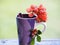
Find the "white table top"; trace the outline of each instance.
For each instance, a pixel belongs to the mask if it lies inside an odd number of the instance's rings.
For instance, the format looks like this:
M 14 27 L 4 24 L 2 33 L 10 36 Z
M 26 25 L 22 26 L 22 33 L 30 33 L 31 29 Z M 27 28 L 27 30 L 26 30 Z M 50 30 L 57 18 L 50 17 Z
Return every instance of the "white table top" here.
M 35 40 L 35 45 L 60 45 L 60 39 L 45 39 L 40 42 L 36 42 Z M 20 45 L 18 43 L 18 39 L 0 39 L 0 45 Z

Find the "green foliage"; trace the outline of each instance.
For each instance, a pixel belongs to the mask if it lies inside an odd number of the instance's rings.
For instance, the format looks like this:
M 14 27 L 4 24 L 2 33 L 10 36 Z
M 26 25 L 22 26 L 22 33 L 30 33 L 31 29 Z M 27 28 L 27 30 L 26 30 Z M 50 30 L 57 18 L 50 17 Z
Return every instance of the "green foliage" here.
M 34 45 L 35 41 L 35 37 L 34 39 L 33 37 L 30 43 L 30 45 Z
M 39 35 L 42 34 L 42 33 L 39 29 L 38 32 Z
M 41 37 L 37 35 L 37 41 L 40 42 L 41 41 Z
M 38 32 L 36 36 L 38 38 L 36 38 L 39 43 L 41 41 L 41 37 L 39 35 L 43 33 L 39 30 L 38 31 Z M 34 45 L 35 41 L 35 37 L 33 38 L 32 39 L 30 43 L 30 45 Z

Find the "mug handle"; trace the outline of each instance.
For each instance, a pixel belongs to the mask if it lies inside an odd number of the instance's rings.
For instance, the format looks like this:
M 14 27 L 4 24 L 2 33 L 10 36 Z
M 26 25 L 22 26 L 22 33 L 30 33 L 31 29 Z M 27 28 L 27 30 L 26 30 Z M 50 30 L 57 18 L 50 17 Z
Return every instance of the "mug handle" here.
M 46 29 L 47 27 L 47 26 L 45 22 L 42 22 L 35 24 L 35 29 L 36 27 L 36 26 L 41 25 L 43 25 L 44 26 L 42 30 L 43 33 Z

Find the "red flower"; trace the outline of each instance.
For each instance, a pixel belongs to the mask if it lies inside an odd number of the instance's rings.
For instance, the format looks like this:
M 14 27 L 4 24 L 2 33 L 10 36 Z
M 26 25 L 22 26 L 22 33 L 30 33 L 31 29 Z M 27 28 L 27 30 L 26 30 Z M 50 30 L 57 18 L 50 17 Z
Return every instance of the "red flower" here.
M 39 8 L 36 8 L 32 11 L 36 14 L 37 14 L 39 10 L 37 9 Z
M 26 10 L 29 14 L 32 10 L 31 8 L 27 8 Z
M 45 7 L 41 4 L 38 8 L 38 10 L 46 10 L 46 8 L 43 8 Z
M 32 37 L 34 38 L 38 31 L 39 30 L 36 29 L 32 30 Z
M 33 13 L 29 13 L 28 15 L 29 17 L 33 17 L 35 15 Z
M 37 15 L 36 20 L 37 22 L 41 22 L 41 18 L 40 20 L 38 16 Z
M 30 6 L 31 9 L 35 9 L 37 6 L 33 5 Z
M 38 7 L 34 5 L 30 5 L 32 6 L 26 11 L 29 13 L 29 17 L 33 17 L 34 13 L 35 14 L 37 15 L 36 20 L 38 22 L 46 22 L 47 18 L 46 8 L 44 8 L 42 4 Z M 31 14 L 31 12 L 32 12 L 32 13 Z
M 42 22 L 46 22 L 47 18 L 47 16 L 45 15 L 38 15 L 38 18 L 41 19 Z

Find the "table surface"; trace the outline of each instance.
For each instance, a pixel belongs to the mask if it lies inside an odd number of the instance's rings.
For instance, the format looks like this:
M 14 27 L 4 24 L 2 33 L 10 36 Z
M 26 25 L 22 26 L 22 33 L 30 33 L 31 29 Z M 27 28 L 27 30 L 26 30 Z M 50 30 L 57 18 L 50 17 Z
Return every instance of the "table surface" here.
M 60 45 L 60 39 L 45 39 L 40 42 L 36 42 L 35 40 L 35 45 Z M 18 43 L 18 39 L 0 39 L 0 45 L 20 45 Z

